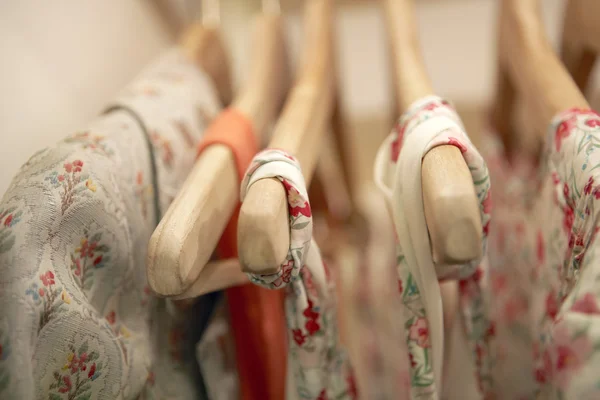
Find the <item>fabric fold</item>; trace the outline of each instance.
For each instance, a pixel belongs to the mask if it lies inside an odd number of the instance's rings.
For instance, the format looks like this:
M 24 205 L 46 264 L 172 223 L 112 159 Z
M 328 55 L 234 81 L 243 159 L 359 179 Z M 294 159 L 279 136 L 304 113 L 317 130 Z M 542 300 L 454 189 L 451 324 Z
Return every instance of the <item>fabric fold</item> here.
M 268 149 L 257 154 L 247 172 L 241 186 L 241 198 L 243 199 L 251 185 L 261 179 L 278 178 L 286 189 L 289 211 L 290 233 L 290 248 L 286 259 L 277 273 L 269 275 L 261 275 L 249 274 L 250 280 L 257 285 L 271 289 L 286 289 L 285 307 L 289 341 L 290 373 L 293 373 L 298 399 L 322 400 L 329 399 L 356 399 L 356 390 L 347 357 L 339 342 L 335 298 L 335 289 L 326 266 L 322 259 L 318 248 L 312 239 L 312 214 L 303 175 L 297 160 L 282 150 Z
M 461 292 L 461 305 L 477 366 L 480 383 L 487 380 L 488 363 L 481 360 L 482 349 L 486 349 L 486 328 L 489 323 L 485 317 L 479 285 L 473 285 L 465 282 L 482 279 L 477 269 L 481 260 L 455 266 L 448 275 L 447 268 L 437 268 L 433 262 L 422 196 L 421 163 L 425 154 L 436 146 L 451 145 L 458 147 L 470 170 L 479 202 L 483 227 L 483 245 L 482 254 L 485 254 L 486 240 L 490 217 L 489 190 L 490 186 L 487 169 L 483 160 L 470 141 L 458 116 L 448 102 L 436 96 L 429 96 L 414 103 L 400 119 L 394 130 L 379 149 L 374 166 L 375 182 L 386 197 L 394 223 L 398 241 L 398 273 L 402 288 L 401 292 L 411 370 L 411 397 L 416 398 L 438 398 L 441 391 L 441 383 L 444 349 L 442 300 L 438 279 L 461 280 L 461 286 L 469 289 Z

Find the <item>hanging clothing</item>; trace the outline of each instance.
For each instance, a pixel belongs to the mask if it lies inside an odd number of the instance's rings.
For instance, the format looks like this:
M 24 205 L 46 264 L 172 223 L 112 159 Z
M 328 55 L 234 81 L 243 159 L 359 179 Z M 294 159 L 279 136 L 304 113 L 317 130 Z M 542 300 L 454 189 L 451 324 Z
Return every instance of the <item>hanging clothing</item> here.
M 288 331 L 290 365 L 296 387 L 298 399 L 322 400 L 329 399 L 356 399 L 355 387 L 346 354 L 341 347 L 338 338 L 335 298 L 335 289 L 329 275 L 329 271 L 321 258 L 318 248 L 312 240 L 312 215 L 304 180 L 299 164 L 295 158 L 281 150 L 269 149 L 256 154 L 241 185 L 241 196 L 243 200 L 250 186 L 260 179 L 271 178 L 278 178 L 286 190 L 289 210 L 290 236 L 290 247 L 287 258 L 277 273 L 270 275 L 261 275 L 249 274 L 251 281 L 260 286 L 271 289 L 279 289 L 286 288 L 285 306 Z
M 598 297 L 600 293 L 598 282 L 600 272 L 596 258 L 598 248 L 595 239 L 598 228 L 600 190 L 599 159 L 596 150 L 600 137 L 600 116 L 593 111 L 573 109 L 557 115 L 549 126 L 546 146 L 540 167 L 533 159 L 520 155 L 512 163 L 507 160 L 497 137 L 492 134 L 482 150 L 489 160 L 490 172 L 496 186 L 507 189 L 494 195 L 494 223 L 490 231 L 489 262 L 489 283 L 486 291 L 496 332 L 493 345 L 496 355 L 494 371 L 498 398 L 587 399 L 600 397 L 597 374 L 600 363 L 600 333 Z
M 401 318 L 392 318 L 389 310 L 397 310 L 401 307 L 397 281 L 395 236 L 393 227 L 386 209 L 385 201 L 374 185 L 366 185 L 359 193 L 356 199 L 356 212 L 360 216 L 352 226 L 351 231 L 346 233 L 352 238 L 340 246 L 331 264 L 331 270 L 338 285 L 338 296 L 342 343 L 347 349 L 356 378 L 357 389 L 361 399 L 408 399 L 410 386 L 407 358 L 406 342 L 397 339 L 402 337 L 404 329 Z
M 235 340 L 237 366 L 243 400 L 279 399 L 284 398 L 286 362 L 285 350 L 286 346 L 285 337 L 283 299 L 280 293 L 265 290 L 250 284 L 234 287 L 226 290 L 233 335 Z M 232 151 L 240 182 L 258 149 L 258 144 L 251 120 L 234 108 L 228 108 L 218 115 L 208 129 L 205 137 L 197 148 L 199 154 L 213 144 L 226 146 Z M 223 233 L 216 252 L 223 258 L 237 258 L 237 224 L 240 206 L 238 205 Z M 269 371 L 258 374 L 255 371 Z
M 401 117 L 393 132 L 384 142 L 378 152 L 375 163 L 375 181 L 385 196 L 392 214 L 398 239 L 398 284 L 403 306 L 400 312 L 404 322 L 408 355 L 406 359 L 410 366 L 411 398 L 438 399 L 441 386 L 444 338 L 442 304 L 439 280 L 460 280 L 460 310 L 476 368 L 475 372 L 482 393 L 487 393 L 491 384 L 488 341 L 491 334 L 482 296 L 480 283 L 482 275 L 478 260 L 462 265 L 437 267 L 433 263 L 422 197 L 421 174 L 415 172 L 421 169 L 422 157 L 435 146 L 452 145 L 458 147 L 470 170 L 479 203 L 483 229 L 483 255 L 485 250 L 490 218 L 489 188 L 490 183 L 485 163 L 466 135 L 459 117 L 447 101 L 435 96 L 429 96 L 414 103 Z
M 85 129 L 51 147 L 37 152 L 23 165 L 0 203 L 0 310 L 0 397 L 4 399 L 67 398 L 123 399 L 152 398 L 198 399 L 202 394 L 197 386 L 198 367 L 186 335 L 189 316 L 173 302 L 152 296 L 146 280 L 146 251 L 149 239 L 160 217 L 183 182 L 194 161 L 195 146 L 211 116 L 219 111 L 220 106 L 210 79 L 177 50 L 173 50 L 143 73 L 110 108 L 108 113 L 98 118 Z

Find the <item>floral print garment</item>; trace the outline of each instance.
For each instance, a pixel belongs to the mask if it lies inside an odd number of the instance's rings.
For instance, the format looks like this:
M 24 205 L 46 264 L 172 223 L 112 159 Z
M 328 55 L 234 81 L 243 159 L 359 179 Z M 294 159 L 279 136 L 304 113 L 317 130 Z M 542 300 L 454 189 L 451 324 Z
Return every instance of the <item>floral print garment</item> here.
M 289 205 L 290 231 L 290 248 L 287 258 L 276 275 L 249 275 L 250 280 L 257 285 L 272 289 L 286 289 L 285 307 L 287 324 L 289 332 L 289 363 L 297 391 L 296 397 L 300 400 L 307 399 L 314 400 L 355 399 L 353 380 L 346 355 L 339 343 L 335 304 L 335 290 L 327 268 L 321 257 L 318 247 L 312 240 L 312 215 L 303 176 L 298 163 L 295 158 L 280 150 L 269 149 L 256 154 L 241 184 L 241 195 L 242 201 L 250 186 L 259 179 L 270 178 L 278 178 L 285 188 Z
M 356 384 L 362 400 L 409 399 L 410 384 L 406 342 L 397 338 L 402 337 L 404 330 L 402 319 L 390 317 L 390 310 L 398 310 L 401 306 L 395 261 L 396 257 L 396 250 L 393 227 L 386 209 L 385 201 L 375 186 L 365 185 L 356 198 L 357 210 L 361 217 L 358 223 L 353 224 L 352 239 L 344 243 L 337 251 L 331 269 L 339 286 L 339 310 L 343 343 L 347 348 L 356 378 Z
M 439 395 L 442 373 L 444 339 L 440 288 L 437 280 L 460 280 L 460 309 L 475 365 L 475 371 L 480 391 L 485 395 L 491 389 L 489 339 L 493 333 L 487 316 L 481 288 L 482 270 L 478 261 L 449 268 L 436 268 L 432 259 L 421 193 L 421 174 L 414 171 L 419 170 L 423 156 L 434 147 L 442 145 L 452 145 L 459 148 L 471 172 L 476 193 L 480 203 L 480 211 L 483 227 L 483 245 L 485 249 L 490 219 L 490 181 L 485 163 L 468 138 L 458 116 L 448 102 L 438 97 L 430 96 L 415 102 L 400 119 L 393 132 L 383 144 L 378 153 L 375 168 L 375 181 L 386 197 L 391 210 L 398 239 L 397 260 L 398 288 L 403 306 L 398 314 L 403 320 L 408 351 L 406 359 L 410 367 L 411 398 L 436 399 Z
M 497 398 L 529 399 L 534 397 L 546 399 L 591 399 L 600 397 L 600 379 L 597 374 L 600 363 L 600 308 L 598 303 L 600 271 L 597 265 L 597 245 L 595 240 L 598 227 L 600 188 L 600 159 L 596 151 L 600 138 L 600 116 L 593 111 L 573 109 L 556 116 L 549 128 L 547 146 L 540 168 L 530 159 L 521 156 L 518 163 L 509 164 L 496 137 L 491 137 L 485 150 L 495 184 L 506 189 L 494 196 L 494 224 L 490 232 L 488 295 L 496 333 L 493 347 L 497 356 L 493 370 L 497 384 Z
M 0 203 L 0 399 L 105 399 L 198 398 L 195 373 L 199 368 L 190 354 L 184 313 L 168 301 L 155 299 L 146 284 L 145 261 L 147 244 L 159 217 L 159 209 L 165 209 L 191 168 L 195 155 L 195 145 L 206 125 L 205 114 L 217 112 L 219 105 L 207 77 L 174 50 L 144 73 L 115 104 L 111 112 L 97 119 L 85 129 L 48 148 L 38 151 L 21 168 Z M 148 138 L 156 157 L 154 166 L 158 176 L 154 176 L 152 155 L 149 150 Z

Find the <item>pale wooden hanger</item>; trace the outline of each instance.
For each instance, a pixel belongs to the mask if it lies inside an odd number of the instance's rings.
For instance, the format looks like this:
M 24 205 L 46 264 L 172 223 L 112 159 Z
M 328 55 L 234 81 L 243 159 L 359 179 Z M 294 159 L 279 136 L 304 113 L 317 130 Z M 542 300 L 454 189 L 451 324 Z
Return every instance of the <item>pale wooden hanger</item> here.
M 563 62 L 581 91 L 585 93 L 589 83 L 589 79 L 596 61 L 598 53 L 600 53 L 600 2 L 596 0 L 569 0 L 566 7 L 564 20 L 561 53 L 561 57 Z
M 482 257 L 482 227 L 479 207 L 470 172 L 459 150 L 455 146 L 448 145 L 437 147 L 428 152 L 422 160 L 422 185 L 425 214 L 430 237 L 434 263 L 439 264 L 456 264 L 463 263 Z M 393 68 L 396 100 L 398 107 L 397 111 L 401 116 L 414 101 L 434 93 L 420 53 L 417 35 L 413 0 L 385 0 L 388 33 L 393 57 Z
M 303 63 L 298 79 L 289 96 L 282 114 L 276 125 L 269 147 L 283 149 L 296 157 L 302 168 L 307 185 L 310 183 L 321 147 L 320 143 L 331 122 L 334 100 L 334 79 L 332 43 L 333 19 L 333 5 L 331 0 L 307 0 L 305 4 L 305 13 L 304 18 L 306 30 L 304 46 Z M 275 273 L 287 255 L 289 247 L 289 232 L 288 205 L 284 188 L 278 179 L 264 179 L 252 184 L 242 205 L 238 222 L 238 255 L 243 271 L 257 274 L 268 274 Z
M 202 19 L 192 24 L 182 36 L 181 43 L 182 48 L 189 58 L 195 62 L 202 70 L 208 74 L 215 84 L 220 99 L 223 105 L 229 104 L 232 98 L 232 89 L 228 55 L 219 28 L 219 4 L 213 0 L 205 0 L 202 4 Z
M 198 291 L 198 286 L 215 284 L 222 285 L 222 281 L 239 282 L 246 277 L 237 269 L 227 268 L 232 262 L 223 262 L 207 267 L 212 254 L 239 200 L 239 179 L 233 153 L 227 146 L 217 144 L 209 147 L 200 155 L 182 188 L 151 237 L 147 260 L 147 273 L 150 286 L 157 294 L 165 296 L 181 296 L 193 283 Z M 242 90 L 231 106 L 248 118 L 260 140 L 267 130 L 268 125 L 279 111 L 287 90 L 287 61 L 281 19 L 278 10 L 273 11 L 272 2 L 265 2 L 265 11 L 257 20 L 253 58 L 250 73 Z M 226 64 L 218 67 L 226 69 Z M 211 288 L 205 288 L 205 294 Z
M 558 113 L 574 107 L 589 108 L 588 103 L 551 46 L 544 29 L 541 13 L 541 5 L 539 0 L 502 0 L 500 4 L 500 15 L 498 25 L 498 38 L 499 78 L 497 94 L 492 115 L 492 122 L 503 140 L 507 154 L 515 153 L 518 142 L 523 142 L 510 123 L 514 104 L 517 96 L 523 99 L 524 106 L 529 110 L 529 122 L 536 137 L 531 148 L 524 151 L 532 153 L 540 150 L 540 143 L 545 142 L 547 129 L 553 117 Z

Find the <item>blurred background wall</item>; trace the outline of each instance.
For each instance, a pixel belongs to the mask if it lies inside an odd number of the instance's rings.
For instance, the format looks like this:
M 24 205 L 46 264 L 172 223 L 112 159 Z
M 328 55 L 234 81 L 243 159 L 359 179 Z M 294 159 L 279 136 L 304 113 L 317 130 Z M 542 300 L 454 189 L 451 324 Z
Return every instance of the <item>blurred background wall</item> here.
M 2 146 L 0 158 L 0 194 L 4 192 L 18 168 L 34 152 L 81 128 L 102 109 L 103 105 L 134 77 L 141 68 L 174 42 L 181 27 L 199 15 L 199 0 L 59 0 L 48 2 L 21 0 L 0 2 L 0 135 Z M 438 94 L 449 97 L 467 113 L 481 111 L 493 94 L 495 63 L 495 0 L 415 0 L 422 47 L 428 69 Z M 380 6 L 376 0 L 338 0 L 339 5 L 336 24 L 342 103 L 347 125 L 352 131 L 376 145 L 387 132 L 391 115 L 388 58 Z M 251 48 L 251 16 L 260 10 L 260 0 L 220 0 L 223 31 L 230 51 L 235 82 L 242 82 Z M 281 0 L 282 8 L 287 18 L 289 51 L 294 61 L 301 43 L 301 0 Z M 561 32 L 562 0 L 543 0 L 548 32 L 555 43 Z M 359 175 L 369 176 L 370 171 L 361 171 Z

